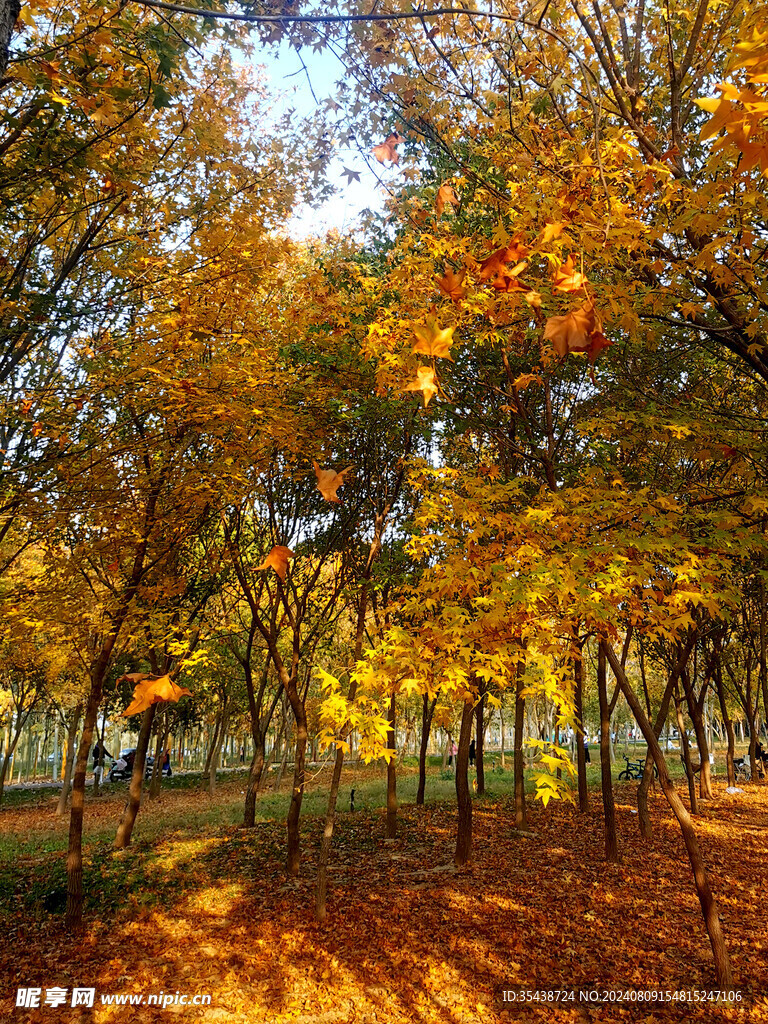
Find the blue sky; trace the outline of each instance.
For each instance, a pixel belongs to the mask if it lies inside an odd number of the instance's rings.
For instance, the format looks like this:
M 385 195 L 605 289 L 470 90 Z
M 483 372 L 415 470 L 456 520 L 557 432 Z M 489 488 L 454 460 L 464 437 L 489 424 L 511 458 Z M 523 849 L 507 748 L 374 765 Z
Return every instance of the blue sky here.
M 297 214 L 290 226 L 290 233 L 295 237 L 322 235 L 333 229 L 343 232 L 354 228 L 363 209 L 382 210 L 385 194 L 359 150 L 337 141 L 336 153 L 328 176 L 337 189 L 336 195 L 318 210 L 303 210 Z M 294 108 L 299 117 L 313 112 L 319 105 L 323 109 L 326 100 L 335 98 L 336 84 L 344 75 L 344 67 L 328 49 L 318 53 L 303 48 L 300 57 L 292 48 L 283 44 L 279 49 L 255 54 L 256 62 L 263 65 L 280 110 Z M 344 167 L 359 172 L 362 180 L 349 182 L 343 174 Z M 399 171 L 395 168 L 383 170 L 382 178 L 395 181 Z M 306 71 L 302 67 L 303 59 Z

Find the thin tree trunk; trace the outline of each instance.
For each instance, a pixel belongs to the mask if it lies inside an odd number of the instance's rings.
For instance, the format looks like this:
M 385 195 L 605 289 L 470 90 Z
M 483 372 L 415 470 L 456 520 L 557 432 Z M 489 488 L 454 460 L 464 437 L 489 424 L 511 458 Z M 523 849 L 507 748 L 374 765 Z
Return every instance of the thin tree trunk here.
M 521 661 L 517 667 L 515 697 L 514 748 L 514 788 L 515 810 L 515 824 L 518 829 L 525 829 L 527 825 L 527 819 L 525 793 L 525 768 L 523 750 L 523 735 L 525 720 L 525 699 L 523 695 L 523 676 L 524 666 Z
M 162 767 L 168 734 L 162 724 L 157 730 L 157 737 L 154 756 L 152 774 L 149 789 L 149 796 L 150 800 L 157 799 L 160 793 L 162 774 Z
M 579 653 L 573 660 L 574 676 L 574 700 L 576 720 L 576 738 L 577 770 L 579 802 L 579 810 L 583 813 L 587 812 L 589 804 L 586 771 L 586 759 L 584 745 L 583 710 L 582 694 L 583 690 L 583 663 L 580 649 Z
M 504 771 L 506 767 L 505 758 L 505 743 L 506 739 L 505 732 L 505 721 L 503 712 L 503 708 L 499 707 L 500 727 L 501 757 L 501 767 Z
M 226 696 L 225 697 L 221 720 L 221 726 L 217 737 L 212 744 L 212 756 L 210 760 L 208 779 L 209 794 L 212 799 L 215 795 L 217 777 L 217 773 L 222 747 L 225 741 L 230 709 Z
M 604 815 L 605 843 L 606 860 L 610 863 L 616 863 L 620 861 L 612 783 L 610 748 L 610 717 L 607 690 L 606 656 L 604 643 L 600 642 L 598 650 L 598 670 L 597 674 L 598 692 L 601 721 L 600 739 L 602 795 Z
M 395 839 L 397 831 L 397 815 L 398 805 L 396 789 L 397 783 L 397 776 L 395 755 L 391 755 L 387 762 L 387 803 L 385 837 L 389 839 Z M 395 742 L 396 699 L 394 693 L 390 699 L 389 714 L 389 729 L 387 739 L 388 749 L 394 749 Z
M 681 707 L 682 701 L 677 691 L 675 694 L 675 701 L 676 719 L 680 738 L 682 755 L 688 784 L 691 814 L 697 814 L 697 800 L 695 780 L 695 776 L 692 768 L 689 745 L 683 716 Z
M 735 787 L 735 739 L 733 723 L 727 709 L 726 699 L 723 682 L 721 665 L 719 661 L 716 670 L 716 679 L 717 693 L 723 722 L 727 738 L 726 765 L 727 778 L 729 787 Z
M 706 869 L 691 818 L 670 779 L 664 757 L 655 734 L 625 675 L 621 665 L 611 647 L 606 645 L 606 654 L 619 684 L 652 753 L 658 770 L 661 787 L 669 804 L 679 823 L 691 865 L 698 897 L 713 953 L 718 988 L 726 991 L 733 988 L 733 980 L 728 953 L 716 902 L 711 890 Z
M 300 863 L 300 836 L 299 823 L 305 783 L 305 763 L 308 735 L 306 713 L 303 702 L 299 702 L 294 708 L 296 724 L 296 737 L 293 787 L 287 819 L 287 854 L 286 863 L 287 873 L 291 876 L 298 876 Z
M 135 754 L 128 799 L 114 842 L 114 847 L 118 849 L 126 848 L 130 842 L 133 829 L 140 806 L 143 784 L 147 750 L 149 745 L 153 721 L 158 705 L 152 703 L 143 713 Z
M 485 794 L 484 757 L 484 688 L 481 686 L 480 698 L 475 708 L 476 726 L 476 748 L 475 753 L 477 788 L 477 795 Z
M 473 715 L 473 703 L 470 699 L 464 705 L 462 714 L 460 734 L 456 759 L 456 773 L 455 782 L 457 798 L 457 837 L 454 861 L 457 868 L 461 868 L 470 862 L 472 853 L 472 802 L 468 779 L 469 746 L 471 739 Z
M 73 776 L 73 767 L 76 738 L 83 709 L 82 705 L 77 705 L 72 714 L 72 718 L 67 730 L 66 763 L 63 784 L 56 811 L 57 816 L 62 817 L 66 812 L 71 781 Z
M 323 836 L 318 862 L 318 869 L 315 908 L 315 917 L 318 922 L 325 922 L 327 915 L 327 875 L 334 833 L 336 809 L 344 759 L 344 749 L 340 745 L 336 751 Z M 367 613 L 370 570 L 377 547 L 375 541 L 380 541 L 380 528 L 383 528 L 383 519 L 380 527 L 377 519 L 377 529 L 371 549 L 367 566 L 368 575 L 363 580 L 357 610 L 357 620 L 353 660 L 355 664 L 361 659 L 365 629 L 365 621 Z M 357 679 L 352 673 L 347 698 L 348 704 L 352 705 L 356 697 Z M 345 738 L 349 731 L 348 724 L 345 724 Z
M 416 800 L 417 807 L 424 805 L 425 799 L 426 777 L 426 763 L 428 746 L 432 720 L 437 701 L 437 695 L 431 702 L 426 692 L 423 696 L 422 719 L 422 726 L 419 756 L 419 779 Z

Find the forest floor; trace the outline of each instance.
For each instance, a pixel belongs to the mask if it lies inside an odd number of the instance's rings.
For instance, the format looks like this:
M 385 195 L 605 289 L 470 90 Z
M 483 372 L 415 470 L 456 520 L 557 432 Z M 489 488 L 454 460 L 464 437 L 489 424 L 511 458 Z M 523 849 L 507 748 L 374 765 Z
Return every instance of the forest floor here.
M 0 978 L 0 1020 L 31 1024 L 203 1022 L 267 1022 L 271 1024 L 463 1024 L 467 1022 L 768 1021 L 768 935 L 765 886 L 768 827 L 768 786 L 760 783 L 729 797 L 721 781 L 695 821 L 726 931 L 739 1001 L 726 1006 L 702 999 L 715 989 L 712 959 L 678 826 L 659 793 L 652 797 L 654 836 L 646 843 L 638 835 L 633 783 L 615 785 L 623 863 L 605 863 L 599 791 L 591 794 L 591 811 L 582 816 L 571 806 L 530 807 L 527 836 L 515 833 L 510 797 L 493 793 L 474 803 L 474 858 L 469 869 L 454 871 L 455 808 L 448 801 L 400 808 L 397 840 L 385 843 L 383 810 L 373 807 L 338 815 L 326 925 L 313 919 L 315 865 L 323 821 L 316 815 L 303 817 L 304 858 L 300 877 L 289 881 L 283 872 L 284 826 L 281 820 L 262 819 L 252 831 L 225 822 L 242 801 L 240 780 L 223 784 L 214 801 L 194 789 L 173 790 L 142 808 L 131 848 L 116 853 L 110 845 L 125 793 L 107 796 L 87 806 L 87 932 L 82 944 L 73 944 L 63 936 L 65 819 L 51 822 L 55 801 L 10 807 L 0 817 L 4 856 L 0 862 Z M 65 1005 L 16 1009 L 17 988 L 39 988 L 41 1004 L 55 987 L 66 990 Z M 210 995 L 210 1005 L 147 1005 L 148 996 L 176 998 Z M 70 1006 L 73 988 L 96 989 L 93 1008 Z M 143 995 L 144 1005 L 108 1005 L 105 997 Z

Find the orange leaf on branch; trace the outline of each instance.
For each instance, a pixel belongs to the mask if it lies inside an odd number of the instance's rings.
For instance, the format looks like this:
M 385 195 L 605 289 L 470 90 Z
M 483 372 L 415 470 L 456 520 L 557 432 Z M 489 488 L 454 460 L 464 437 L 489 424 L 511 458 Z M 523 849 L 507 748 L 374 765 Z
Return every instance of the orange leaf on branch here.
M 120 677 L 117 682 L 125 680 L 138 682 L 133 691 L 133 701 L 123 713 L 123 717 L 131 717 L 144 711 L 153 704 L 170 701 L 177 702 L 182 696 L 191 695 L 191 691 L 174 683 L 168 674 L 157 678 L 138 673 L 133 673 Z
M 434 318 L 429 316 L 425 325 L 414 326 L 414 333 L 418 340 L 411 350 L 415 354 L 421 354 L 435 357 L 446 358 L 453 361 L 449 351 L 452 343 L 452 338 L 455 328 L 441 328 Z
M 587 353 L 592 366 L 600 352 L 612 343 L 602 332 L 602 322 L 595 312 L 594 303 L 591 299 L 581 307 L 563 316 L 550 317 L 545 325 L 544 338 L 552 342 L 553 349 L 561 357 L 565 357 L 570 352 Z
M 527 248 L 514 238 L 509 246 L 497 250 L 479 264 L 480 269 L 478 276 L 481 281 L 497 278 L 510 273 L 508 263 L 520 261 L 528 252 Z
M 458 302 L 466 295 L 467 289 L 462 285 L 467 271 L 463 270 L 458 274 L 446 265 L 444 277 L 435 279 L 441 292 L 453 301 Z
M 313 459 L 313 465 L 317 479 L 317 485 L 318 489 L 322 495 L 327 501 L 339 503 L 340 500 L 337 495 L 337 490 L 345 481 L 344 476 L 351 471 L 352 465 L 337 473 L 335 470 L 325 470 L 320 468 L 317 461 Z
M 378 144 L 372 148 L 372 153 L 378 162 L 383 164 L 388 161 L 395 165 L 399 165 L 399 156 L 396 147 L 404 141 L 404 137 L 396 131 L 389 134 L 383 143 Z
M 284 583 L 286 575 L 288 567 L 288 560 L 294 556 L 294 552 L 285 546 L 278 545 L 273 547 L 264 562 L 260 565 L 256 567 L 256 571 L 266 570 L 272 568 Z
M 426 408 L 434 395 L 438 393 L 438 388 L 436 384 L 435 370 L 428 366 L 420 366 L 417 371 L 417 379 L 404 387 L 404 391 L 422 391 L 424 400 L 424 407 Z
M 438 218 L 441 217 L 446 207 L 450 206 L 454 209 L 458 208 L 460 204 L 460 199 L 455 190 L 450 184 L 443 184 L 438 188 L 435 205 Z
M 573 255 L 570 255 L 564 264 L 555 272 L 554 279 L 554 286 L 557 290 L 569 293 L 578 291 L 584 288 L 587 282 L 587 278 L 575 268 Z

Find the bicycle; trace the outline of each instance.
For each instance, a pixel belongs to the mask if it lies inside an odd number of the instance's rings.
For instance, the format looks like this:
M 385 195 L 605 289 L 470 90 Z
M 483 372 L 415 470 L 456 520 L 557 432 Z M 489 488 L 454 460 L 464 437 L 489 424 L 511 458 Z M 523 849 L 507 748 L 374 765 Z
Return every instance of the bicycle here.
M 627 781 L 631 780 L 642 781 L 644 774 L 645 760 L 631 761 L 625 753 L 623 756 L 626 763 L 626 768 L 619 773 L 618 778 L 619 781 Z M 658 779 L 658 772 L 654 763 L 653 767 L 654 775 Z

